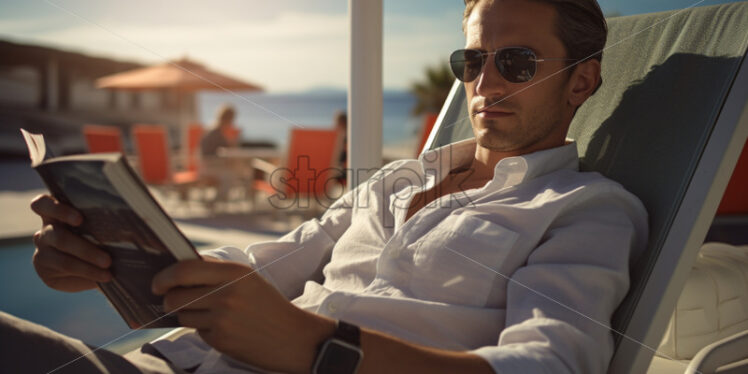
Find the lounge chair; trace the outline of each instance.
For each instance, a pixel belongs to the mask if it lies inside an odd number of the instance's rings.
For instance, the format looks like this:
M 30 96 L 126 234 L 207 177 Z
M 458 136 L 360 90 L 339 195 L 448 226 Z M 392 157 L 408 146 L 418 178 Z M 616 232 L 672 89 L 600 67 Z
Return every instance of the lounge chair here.
M 608 373 L 645 373 L 666 329 L 674 308 L 706 235 L 726 186 L 748 134 L 748 67 L 744 61 L 748 44 L 748 2 L 740 2 L 714 6 L 609 19 L 609 44 L 604 53 L 602 71 L 604 84 L 598 92 L 580 108 L 571 126 L 570 137 L 577 141 L 583 170 L 599 172 L 619 182 L 643 201 L 650 214 L 650 239 L 645 254 L 632 264 L 630 291 L 612 319 L 616 348 Z M 430 149 L 472 136 L 462 85 L 456 82 L 425 148 Z M 720 342 L 721 352 L 709 354 L 710 359 L 696 363 L 716 367 L 745 358 L 748 348 L 735 355 L 735 344 L 745 344 L 745 334 L 731 337 L 733 344 Z
M 422 126 L 420 132 L 419 142 L 417 150 L 416 155 L 417 156 L 423 151 L 426 144 L 438 117 L 437 114 L 430 113 L 424 116 Z
M 188 126 L 186 135 L 186 139 L 183 143 L 184 152 L 183 152 L 185 160 L 184 165 L 186 165 L 186 170 L 193 172 L 199 171 L 201 155 L 200 144 L 204 131 L 204 129 L 202 125 L 198 123 L 193 123 Z
M 650 239 L 644 255 L 632 264 L 630 292 L 613 316 L 611 329 L 615 337 L 616 347 L 608 373 L 646 373 L 664 334 L 686 280 L 694 264 L 731 174 L 748 135 L 748 67 L 744 62 L 748 45 L 748 3 L 743 2 L 683 10 L 609 19 L 610 34 L 603 64 L 603 87 L 578 111 L 569 134 L 577 141 L 583 170 L 599 172 L 619 182 L 643 201 L 650 214 Z M 461 83 L 456 81 L 427 141 L 426 150 L 471 137 L 472 133 Z M 744 349 L 747 333 L 741 332 L 703 348 L 694 358 L 692 371 L 719 367 L 742 358 L 748 350 Z M 723 260 L 725 255 L 716 251 L 710 253 Z M 684 373 L 687 365 L 679 364 Z
M 83 126 L 82 130 L 86 144 L 90 153 L 102 153 L 113 152 L 124 153 L 122 138 L 122 133 L 119 127 L 101 125 L 87 124 Z
M 164 126 L 156 125 L 137 124 L 132 127 L 132 137 L 138 159 L 138 170 L 142 178 L 147 184 L 167 189 L 177 190 L 181 199 L 186 200 L 188 189 L 199 182 L 199 176 L 197 171 L 184 171 L 174 172 L 170 152 L 168 133 Z
M 703 245 L 693 266 L 670 319 L 664 336 L 648 372 L 660 374 L 684 373 L 686 366 L 694 372 L 711 373 L 726 363 L 748 358 L 748 308 L 744 307 L 748 304 L 748 245 L 734 246 L 726 243 L 708 242 Z M 743 373 L 747 367 L 742 366 Z
M 748 215 L 748 194 L 745 193 L 748 191 L 748 140 L 743 147 L 743 151 L 736 165 L 732 176 L 721 201 L 717 211 L 717 216 L 744 215 Z
M 748 357 L 748 194 L 748 148 L 744 145 L 742 153 L 737 163 L 702 247 L 685 283 L 667 327 L 665 334 L 649 369 L 650 373 L 667 374 L 682 373 L 687 366 L 686 372 L 712 373 L 726 362 L 736 361 L 741 357 Z M 746 371 L 746 367 L 737 365 L 732 372 Z M 725 366 L 721 373 L 731 372 Z
M 266 173 L 267 178 L 254 180 L 254 190 L 263 192 L 269 197 L 269 201 L 276 211 L 300 210 L 310 210 L 314 212 L 318 209 L 324 207 L 338 196 L 332 196 L 332 189 L 336 186 L 338 174 L 343 171 L 335 166 L 341 151 L 340 132 L 335 129 L 327 129 L 293 128 L 290 132 L 287 157 L 281 168 L 259 159 L 254 159 L 254 166 Z

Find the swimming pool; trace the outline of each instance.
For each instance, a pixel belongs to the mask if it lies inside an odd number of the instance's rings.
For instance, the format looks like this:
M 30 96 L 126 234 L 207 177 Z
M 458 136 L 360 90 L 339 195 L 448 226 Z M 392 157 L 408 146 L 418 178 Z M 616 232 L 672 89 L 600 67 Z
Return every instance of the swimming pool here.
M 170 329 L 148 329 L 136 331 L 130 330 L 121 318 L 100 292 L 93 290 L 76 293 L 68 293 L 56 291 L 49 288 L 38 278 L 31 262 L 34 247 L 31 238 L 0 242 L 0 310 L 13 315 L 48 327 L 59 332 L 82 340 L 90 345 L 100 346 L 117 340 L 105 348 L 118 352 L 123 352 L 136 347 L 141 343 L 163 334 Z

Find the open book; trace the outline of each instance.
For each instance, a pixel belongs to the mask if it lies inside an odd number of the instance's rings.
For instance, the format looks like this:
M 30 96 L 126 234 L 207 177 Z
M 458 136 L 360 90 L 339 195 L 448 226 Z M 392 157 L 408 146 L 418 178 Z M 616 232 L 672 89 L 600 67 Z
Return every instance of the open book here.
M 89 240 L 108 252 L 112 258 L 111 271 L 114 277 L 110 282 L 98 284 L 102 291 L 131 328 L 175 327 L 179 325 L 175 315 L 165 315 L 162 308 L 163 297 L 151 293 L 151 280 L 156 273 L 179 260 L 196 259 L 200 258 L 193 246 L 180 231 L 155 200 L 121 154 L 107 153 L 54 157 L 46 147 L 43 135 L 29 133 L 21 129 L 30 153 L 32 166 L 39 174 L 53 196 L 57 199 L 77 209 L 84 217 L 82 225 L 68 228 Z

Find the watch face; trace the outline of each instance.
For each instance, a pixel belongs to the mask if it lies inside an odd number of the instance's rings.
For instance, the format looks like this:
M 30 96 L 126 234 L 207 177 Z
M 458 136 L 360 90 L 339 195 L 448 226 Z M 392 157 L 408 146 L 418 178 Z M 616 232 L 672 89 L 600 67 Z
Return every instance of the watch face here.
M 323 345 L 321 354 L 315 366 L 315 373 L 322 374 L 350 374 L 355 373 L 362 358 L 362 352 L 359 348 L 345 342 L 335 339 L 330 339 Z

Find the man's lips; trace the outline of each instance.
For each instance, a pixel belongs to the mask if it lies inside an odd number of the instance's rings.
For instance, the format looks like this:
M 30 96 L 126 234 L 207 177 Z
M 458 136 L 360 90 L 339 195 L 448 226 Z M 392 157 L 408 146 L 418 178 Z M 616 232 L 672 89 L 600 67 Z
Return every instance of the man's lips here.
M 476 111 L 474 115 L 479 117 L 486 118 L 500 118 L 509 116 L 514 114 L 512 112 L 496 108 L 489 107 L 485 107 Z

